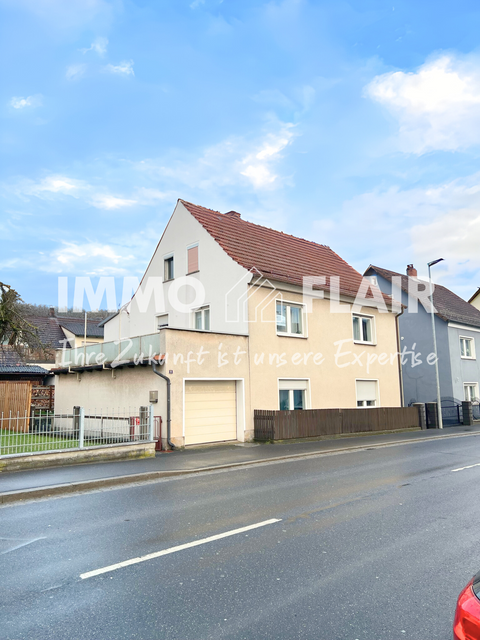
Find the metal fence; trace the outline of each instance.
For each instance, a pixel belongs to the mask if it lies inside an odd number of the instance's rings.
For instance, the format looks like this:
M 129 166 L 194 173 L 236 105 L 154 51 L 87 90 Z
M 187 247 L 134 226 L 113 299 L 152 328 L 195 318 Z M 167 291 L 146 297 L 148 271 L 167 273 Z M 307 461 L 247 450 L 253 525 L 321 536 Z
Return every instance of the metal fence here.
M 74 407 L 71 414 L 56 414 L 52 411 L 44 410 L 36 410 L 29 414 L 0 414 L 0 457 L 12 455 L 31 454 L 109 445 L 151 442 L 156 438 L 161 443 L 160 418 L 153 417 L 153 405 L 132 409 L 101 410 L 85 414 L 83 407 Z

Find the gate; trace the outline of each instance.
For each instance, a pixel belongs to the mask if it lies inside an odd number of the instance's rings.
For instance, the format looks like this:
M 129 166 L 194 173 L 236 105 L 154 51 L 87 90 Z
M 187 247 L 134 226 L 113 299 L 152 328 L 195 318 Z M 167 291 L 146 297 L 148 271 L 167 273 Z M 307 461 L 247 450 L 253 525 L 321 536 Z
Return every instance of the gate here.
M 446 404 L 442 404 L 442 417 L 444 426 L 453 426 L 462 424 L 462 405 L 457 403 L 450 403 Z

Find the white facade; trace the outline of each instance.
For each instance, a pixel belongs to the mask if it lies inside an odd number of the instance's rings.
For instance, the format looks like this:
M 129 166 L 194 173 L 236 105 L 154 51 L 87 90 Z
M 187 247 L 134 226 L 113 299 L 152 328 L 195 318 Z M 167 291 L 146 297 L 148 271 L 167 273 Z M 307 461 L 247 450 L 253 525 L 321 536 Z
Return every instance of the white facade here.
M 194 309 L 208 305 L 210 309 L 210 331 L 234 334 L 248 334 L 248 323 L 245 314 L 236 314 L 235 309 L 238 300 L 246 298 L 248 284 L 252 276 L 247 270 L 231 259 L 215 240 L 179 201 L 156 249 L 139 287 L 128 307 L 105 324 L 105 342 L 154 333 L 158 328 L 157 316 L 168 315 L 168 326 L 183 329 L 195 329 Z M 187 275 L 187 249 L 198 245 L 198 271 Z M 174 278 L 164 282 L 164 261 L 173 256 Z M 204 293 L 195 301 L 195 292 L 188 283 L 194 281 Z M 155 288 L 157 296 L 149 293 L 149 287 Z M 149 299 L 148 305 L 143 306 L 142 298 Z M 226 304 L 230 305 L 229 313 L 226 312 Z M 233 288 L 232 295 L 227 294 Z M 182 304 L 185 310 L 178 308 Z

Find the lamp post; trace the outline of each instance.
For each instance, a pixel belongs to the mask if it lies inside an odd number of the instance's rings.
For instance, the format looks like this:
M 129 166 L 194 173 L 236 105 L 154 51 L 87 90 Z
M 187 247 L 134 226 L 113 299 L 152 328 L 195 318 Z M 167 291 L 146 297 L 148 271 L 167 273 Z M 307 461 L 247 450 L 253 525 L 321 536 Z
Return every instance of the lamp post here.
M 435 324 L 435 316 L 433 298 L 433 291 L 431 275 L 431 267 L 436 264 L 444 260 L 442 257 L 428 263 L 428 268 L 430 292 L 431 306 L 430 310 L 431 316 L 433 338 L 435 359 L 435 370 L 436 376 L 438 420 L 438 425 L 439 429 L 443 429 L 443 422 L 441 400 L 441 396 L 439 376 L 437 348 Z

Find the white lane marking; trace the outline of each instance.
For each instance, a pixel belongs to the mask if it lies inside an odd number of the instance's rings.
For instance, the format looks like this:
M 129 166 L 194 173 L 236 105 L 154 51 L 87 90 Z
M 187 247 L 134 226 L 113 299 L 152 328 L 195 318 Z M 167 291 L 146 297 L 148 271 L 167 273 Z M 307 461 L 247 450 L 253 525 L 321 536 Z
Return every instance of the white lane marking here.
M 464 470 L 480 466 L 480 463 L 476 463 L 476 464 L 471 465 L 460 468 L 454 469 L 450 471 L 454 472 L 460 471 Z
M 176 546 L 143 556 L 131 559 L 115 564 L 95 570 L 81 574 L 80 579 L 86 579 L 109 572 L 128 566 L 149 560 L 208 543 L 255 529 L 279 522 L 282 520 L 274 518 L 269 520 L 264 521 L 254 524 L 205 538 L 181 545 Z

